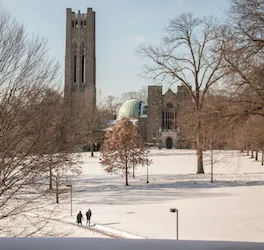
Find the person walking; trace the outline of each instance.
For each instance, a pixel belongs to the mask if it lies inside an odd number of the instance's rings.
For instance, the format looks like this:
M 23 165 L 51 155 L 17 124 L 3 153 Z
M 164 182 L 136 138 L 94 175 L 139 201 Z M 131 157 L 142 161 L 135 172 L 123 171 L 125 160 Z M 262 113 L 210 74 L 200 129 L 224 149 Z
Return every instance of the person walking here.
M 87 219 L 86 226 L 89 222 L 89 228 L 90 226 L 90 222 L 92 214 L 92 213 L 90 209 L 89 208 L 87 212 L 86 213 L 86 217 Z
M 80 210 L 77 216 L 77 224 L 79 227 L 79 224 L 82 225 L 82 222 L 83 216 L 81 212 Z

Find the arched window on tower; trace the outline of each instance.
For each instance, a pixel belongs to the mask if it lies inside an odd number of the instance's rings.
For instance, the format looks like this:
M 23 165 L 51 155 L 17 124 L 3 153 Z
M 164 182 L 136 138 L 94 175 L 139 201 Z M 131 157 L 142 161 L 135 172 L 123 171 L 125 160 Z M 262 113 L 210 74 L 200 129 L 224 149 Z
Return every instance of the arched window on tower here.
M 84 26 L 83 25 L 83 21 L 80 21 L 80 27 Z
M 84 20 L 84 27 L 86 27 L 86 20 Z
M 78 21 L 76 19 L 75 23 L 75 27 L 78 28 Z
M 175 127 L 175 108 L 173 104 L 171 103 L 167 103 L 164 107 L 162 113 L 162 129 L 174 129 Z

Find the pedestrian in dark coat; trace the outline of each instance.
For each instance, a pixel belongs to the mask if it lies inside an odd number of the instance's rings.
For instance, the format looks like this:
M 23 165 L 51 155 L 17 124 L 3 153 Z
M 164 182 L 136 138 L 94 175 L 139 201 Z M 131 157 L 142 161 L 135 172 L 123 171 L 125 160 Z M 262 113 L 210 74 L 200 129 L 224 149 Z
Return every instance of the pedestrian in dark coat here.
M 82 222 L 83 216 L 81 212 L 80 210 L 77 216 L 77 225 L 80 225 L 78 224 L 82 225 Z
M 90 209 L 88 209 L 87 213 L 86 211 L 86 216 L 87 220 L 86 224 L 87 226 L 88 222 L 90 227 L 90 222 L 92 214 L 92 213 Z

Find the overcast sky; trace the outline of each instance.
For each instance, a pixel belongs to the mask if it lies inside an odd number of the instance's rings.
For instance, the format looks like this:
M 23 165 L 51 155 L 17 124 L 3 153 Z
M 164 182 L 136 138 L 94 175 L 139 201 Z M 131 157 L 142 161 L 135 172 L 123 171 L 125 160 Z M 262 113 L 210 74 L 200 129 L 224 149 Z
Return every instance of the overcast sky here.
M 96 12 L 96 35 L 97 79 L 97 86 L 103 93 L 103 95 L 119 95 L 125 92 L 138 90 L 143 86 L 152 83 L 139 77 L 141 70 L 142 62 L 135 54 L 138 45 L 143 42 L 147 42 L 158 44 L 164 34 L 164 26 L 168 24 L 169 20 L 179 15 L 184 12 L 192 12 L 198 16 L 212 16 L 222 19 L 224 16 L 224 11 L 228 8 L 229 0 L 0 0 L 0 9 L 5 9 L 10 13 L 31 32 L 37 33 L 44 37 L 48 38 L 51 56 L 56 58 L 60 61 L 62 74 L 64 70 L 65 40 L 65 30 L 66 8 L 72 8 L 72 11 L 78 11 L 85 12 L 88 7 L 92 7 Z

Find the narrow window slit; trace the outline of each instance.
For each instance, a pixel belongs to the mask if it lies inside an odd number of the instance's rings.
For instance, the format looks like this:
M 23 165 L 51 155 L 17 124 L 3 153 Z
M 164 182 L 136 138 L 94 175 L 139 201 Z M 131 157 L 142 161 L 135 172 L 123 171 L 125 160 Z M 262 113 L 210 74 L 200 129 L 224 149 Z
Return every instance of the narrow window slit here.
M 82 57 L 82 81 L 84 84 L 85 80 L 85 74 L 86 74 L 85 70 L 86 66 L 85 68 L 86 59 L 84 54 Z
M 74 55 L 74 66 L 73 64 L 74 68 L 74 82 L 77 82 L 77 57 L 78 56 Z

